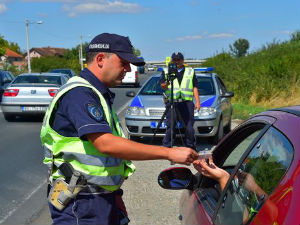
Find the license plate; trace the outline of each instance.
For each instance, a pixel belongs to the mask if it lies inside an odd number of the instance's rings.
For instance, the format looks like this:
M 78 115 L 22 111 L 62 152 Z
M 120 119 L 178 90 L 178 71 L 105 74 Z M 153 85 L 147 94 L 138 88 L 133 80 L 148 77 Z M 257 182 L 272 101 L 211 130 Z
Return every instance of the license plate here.
M 22 106 L 21 109 L 23 112 L 26 111 L 39 111 L 43 112 L 46 111 L 47 107 L 37 106 Z
M 150 127 L 153 128 L 157 128 L 158 122 L 150 122 Z M 166 128 L 166 123 L 164 122 L 162 122 L 160 126 L 160 128 Z
M 158 122 L 150 122 L 150 127 L 152 128 L 156 128 L 158 124 Z M 175 125 L 176 128 L 183 128 L 183 124 L 181 122 L 177 122 Z M 166 127 L 166 122 L 162 122 L 160 126 L 160 128 L 166 128 L 167 126 Z

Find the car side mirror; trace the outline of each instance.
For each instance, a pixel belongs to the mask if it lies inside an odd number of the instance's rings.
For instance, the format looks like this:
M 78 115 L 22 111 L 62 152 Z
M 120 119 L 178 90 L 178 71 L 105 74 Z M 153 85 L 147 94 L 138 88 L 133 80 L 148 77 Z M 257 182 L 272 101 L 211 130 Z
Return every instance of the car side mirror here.
M 137 94 L 133 91 L 128 91 L 127 93 L 126 91 L 126 96 L 129 97 L 133 97 Z
M 234 92 L 230 91 L 232 92 L 226 92 L 226 93 L 222 95 L 222 97 L 229 98 L 234 97 Z
M 167 189 L 177 190 L 184 189 L 188 189 L 192 190 L 193 189 L 194 181 L 194 176 L 190 170 L 190 169 L 183 167 L 172 167 L 174 168 L 169 168 L 161 172 L 158 177 L 158 183 L 162 188 Z

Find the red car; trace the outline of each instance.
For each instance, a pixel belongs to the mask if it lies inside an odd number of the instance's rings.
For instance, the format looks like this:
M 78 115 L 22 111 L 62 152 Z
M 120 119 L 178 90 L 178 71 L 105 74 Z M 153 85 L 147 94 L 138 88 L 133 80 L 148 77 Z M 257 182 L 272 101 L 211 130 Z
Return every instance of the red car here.
M 199 173 L 194 174 L 186 167 L 175 167 L 164 170 L 158 177 L 159 185 L 167 189 L 188 189 L 183 192 L 180 202 L 180 213 L 179 218 L 183 224 L 220 225 L 238 225 L 242 224 L 261 225 L 300 224 L 300 151 L 299 147 L 300 137 L 300 106 L 294 106 L 285 108 L 273 109 L 253 116 L 224 137 L 213 152 L 213 160 L 216 166 L 226 170 L 230 175 L 225 187 L 221 189 L 218 182 Z

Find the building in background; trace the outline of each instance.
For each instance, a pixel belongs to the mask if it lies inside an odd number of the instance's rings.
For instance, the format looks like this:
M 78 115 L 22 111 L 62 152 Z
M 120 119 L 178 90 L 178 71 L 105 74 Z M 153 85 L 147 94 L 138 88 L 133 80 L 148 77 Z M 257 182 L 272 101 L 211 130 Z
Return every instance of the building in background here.
M 21 70 L 25 65 L 25 61 L 24 56 L 7 48 L 5 53 L 4 55 L 0 57 L 0 68 L 2 69 L 6 69 L 11 66 L 15 66 L 17 69 Z
M 57 48 L 51 47 L 47 46 L 49 47 L 37 48 L 31 48 L 29 52 L 30 56 L 30 58 L 32 58 L 39 57 L 37 58 L 51 56 L 62 57 L 63 55 L 67 50 L 68 49 L 62 48 Z M 27 53 L 25 56 L 26 60 L 27 58 Z

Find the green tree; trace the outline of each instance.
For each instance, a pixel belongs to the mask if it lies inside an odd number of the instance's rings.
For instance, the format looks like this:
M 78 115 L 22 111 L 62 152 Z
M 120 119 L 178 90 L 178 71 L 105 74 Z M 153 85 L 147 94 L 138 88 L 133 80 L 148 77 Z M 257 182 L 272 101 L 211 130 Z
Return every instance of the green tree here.
M 0 56 L 3 56 L 5 53 L 8 43 L 8 41 L 4 39 L 4 38 L 1 34 L 0 37 Z
M 9 49 L 18 53 L 21 53 L 20 48 L 18 44 L 13 42 L 10 42 L 4 39 L 4 38 L 1 34 L 0 37 L 0 56 L 3 56 L 5 54 L 6 50 L 6 48 L 10 48 Z
M 237 40 L 236 40 L 233 45 L 234 46 L 230 45 L 229 46 L 230 50 L 234 56 L 239 57 L 245 56 L 247 52 L 247 51 L 249 48 L 249 41 L 245 39 L 241 38 Z
M 291 34 L 291 41 L 300 41 L 300 31 L 298 30 L 294 32 Z
M 16 52 L 20 54 L 22 54 L 20 48 L 18 44 L 13 42 L 10 42 L 8 46 L 9 49 Z
M 134 47 L 133 48 L 133 52 L 136 57 L 137 57 L 141 55 L 141 51 L 138 49 Z

